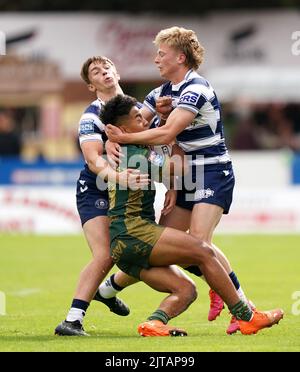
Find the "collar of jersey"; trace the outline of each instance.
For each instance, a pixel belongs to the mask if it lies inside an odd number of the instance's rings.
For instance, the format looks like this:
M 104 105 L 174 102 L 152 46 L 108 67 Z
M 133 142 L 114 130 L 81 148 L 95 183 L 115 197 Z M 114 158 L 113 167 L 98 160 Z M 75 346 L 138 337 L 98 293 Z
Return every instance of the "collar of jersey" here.
M 100 103 L 102 105 L 106 104 L 105 103 L 103 100 L 97 97 L 97 99 Z
M 181 88 L 182 85 L 188 81 L 191 77 L 191 76 L 195 71 L 191 69 L 186 73 L 186 74 L 183 80 L 177 84 L 172 84 L 172 90 L 177 91 Z

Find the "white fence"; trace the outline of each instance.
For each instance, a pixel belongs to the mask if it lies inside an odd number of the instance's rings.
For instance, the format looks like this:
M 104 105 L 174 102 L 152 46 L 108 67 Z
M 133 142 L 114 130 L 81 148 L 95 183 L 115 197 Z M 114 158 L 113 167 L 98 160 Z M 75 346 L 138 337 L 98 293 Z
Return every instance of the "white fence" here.
M 74 188 L 42 188 L 0 187 L 0 232 L 44 234 L 74 234 L 81 233 L 81 228 L 75 202 Z M 278 189 L 236 188 L 230 214 L 223 217 L 217 231 L 224 233 L 256 233 L 260 232 L 281 233 L 300 233 L 300 187 L 287 187 Z M 155 207 L 158 220 L 160 212 L 164 199 L 164 187 L 159 185 Z
M 300 233 L 300 186 L 291 186 L 288 154 L 279 152 L 270 152 L 264 153 L 258 152 L 244 153 L 232 153 L 233 162 L 236 175 L 236 184 L 233 203 L 229 214 L 223 217 L 217 231 L 224 233 L 255 233 L 259 232 L 282 233 Z M 75 187 L 44 187 L 4 186 L 0 187 L 0 232 L 44 234 L 74 234 L 81 233 L 81 226 L 76 207 L 75 191 Z M 163 185 L 158 185 L 155 207 L 158 220 L 163 203 L 165 190 Z
M 81 232 L 80 223 L 76 208 L 75 192 L 75 188 L 65 187 L 20 187 L 7 186 L 0 188 L 0 232 L 24 233 L 43 234 L 75 234 Z

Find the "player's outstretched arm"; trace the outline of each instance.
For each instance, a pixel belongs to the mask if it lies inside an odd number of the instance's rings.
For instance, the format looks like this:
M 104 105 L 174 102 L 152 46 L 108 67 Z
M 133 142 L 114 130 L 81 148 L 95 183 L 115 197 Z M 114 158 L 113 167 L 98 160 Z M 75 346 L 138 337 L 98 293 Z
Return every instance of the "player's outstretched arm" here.
M 157 128 L 144 131 L 136 133 L 126 133 L 121 131 L 118 127 L 111 125 L 106 125 L 106 133 L 110 141 L 120 143 L 124 143 L 148 145 L 159 145 L 168 144 L 175 140 L 177 135 L 182 132 L 185 128 L 191 124 L 195 117 L 195 113 L 184 109 L 176 108 L 169 116 L 165 125 Z
M 149 179 L 148 174 L 141 174 L 138 170 L 128 169 L 121 172 L 118 172 L 111 167 L 107 160 L 102 157 L 103 151 L 103 144 L 97 141 L 86 141 L 81 144 L 81 148 L 85 159 L 87 163 L 90 170 L 94 173 L 99 176 L 103 179 L 112 183 L 117 183 L 125 187 L 136 188 L 141 188 L 149 184 Z

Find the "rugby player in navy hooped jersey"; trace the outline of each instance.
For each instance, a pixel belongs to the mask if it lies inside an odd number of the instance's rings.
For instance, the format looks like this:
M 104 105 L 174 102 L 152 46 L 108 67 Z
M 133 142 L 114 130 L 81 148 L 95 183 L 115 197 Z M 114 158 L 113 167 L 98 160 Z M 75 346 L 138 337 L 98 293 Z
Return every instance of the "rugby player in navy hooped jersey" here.
M 148 121 L 156 114 L 161 97 L 171 97 L 173 111 L 169 115 L 164 126 L 138 133 L 122 133 L 117 127 L 109 125 L 105 129 L 110 141 L 121 143 L 156 145 L 170 143 L 175 140 L 189 157 L 190 171 L 188 177 L 192 176 L 192 180 L 195 185 L 195 190 L 189 190 L 184 183 L 178 192 L 176 206 L 167 216 L 162 216 L 159 224 L 185 231 L 189 230 L 190 234 L 211 244 L 214 248 L 218 258 L 230 277 L 241 299 L 247 300 L 236 276 L 232 269 L 228 260 L 219 248 L 212 244 L 213 233 L 223 214 L 228 214 L 231 203 L 234 184 L 234 177 L 231 160 L 225 144 L 220 108 L 217 97 L 210 83 L 196 72 L 203 60 L 204 49 L 199 42 L 194 31 L 176 27 L 172 27 L 161 31 L 157 35 L 154 42 L 158 50 L 154 61 L 160 72 L 161 77 L 168 82 L 149 93 L 144 102 L 143 115 Z M 210 290 L 211 306 L 208 318 L 213 321 L 223 309 L 223 301 L 214 291 Z M 238 323 L 233 316 L 226 333 L 232 334 L 239 329 Z M 204 177 L 202 172 L 198 169 L 204 170 Z M 192 266 L 191 272 L 195 270 Z
M 199 265 L 209 285 L 220 294 L 237 320 L 242 334 L 253 334 L 264 328 L 277 324 L 283 318 L 283 311 L 279 309 L 265 312 L 253 311 L 245 301 L 241 300 L 224 268 L 217 258 L 212 247 L 205 242 L 185 232 L 156 224 L 154 208 L 155 188 L 152 181 L 172 178 L 179 173 L 185 172 L 184 153 L 177 144 L 172 147 L 172 152 L 176 153 L 176 159 L 163 156 L 157 156 L 148 146 L 129 144 L 125 146 L 127 155 L 125 162 L 121 162 L 119 169 L 127 169 L 126 159 L 135 158 L 134 163 L 140 167 L 142 171 L 150 173 L 151 186 L 136 190 L 122 189 L 117 185 L 109 184 L 110 209 L 108 214 L 111 219 L 110 230 L 110 245 L 112 257 L 121 270 L 143 281 L 148 285 L 158 291 L 170 293 L 160 304 L 158 309 L 144 322 L 138 326 L 138 331 L 141 336 L 186 336 L 186 331 L 168 325 L 169 320 L 177 316 L 187 309 L 196 297 L 195 285 L 183 272 L 174 265 L 189 264 Z M 135 133 L 147 130 L 143 116 L 136 106 L 136 100 L 130 96 L 117 95 L 106 103 L 101 112 L 100 116 L 104 124 L 112 123 L 126 133 Z M 176 170 L 175 162 L 183 164 Z
M 79 127 L 79 139 L 82 152 L 86 163 L 77 182 L 77 207 L 85 236 L 92 253 L 92 261 L 82 270 L 71 307 L 65 320 L 56 327 L 55 334 L 60 335 L 86 335 L 82 325 L 85 314 L 92 299 L 102 302 L 108 306 L 112 312 L 124 316 L 129 314 L 129 309 L 122 301 L 116 298 L 116 294 L 125 287 L 138 281 L 119 271 L 113 275 L 99 288 L 98 287 L 113 266 L 113 262 L 109 250 L 109 221 L 107 216 L 108 206 L 108 196 L 106 184 L 97 177 L 100 172 L 103 178 L 116 179 L 119 184 L 124 185 L 142 186 L 148 183 L 148 175 L 141 175 L 138 171 L 128 170 L 118 173 L 110 167 L 107 161 L 102 157 L 104 148 L 104 126 L 98 117 L 103 103 L 118 94 L 124 94 L 118 82 L 120 78 L 112 61 L 105 57 L 91 57 L 82 65 L 81 77 L 87 84 L 89 90 L 96 94 L 97 98 L 85 111 L 80 120 Z

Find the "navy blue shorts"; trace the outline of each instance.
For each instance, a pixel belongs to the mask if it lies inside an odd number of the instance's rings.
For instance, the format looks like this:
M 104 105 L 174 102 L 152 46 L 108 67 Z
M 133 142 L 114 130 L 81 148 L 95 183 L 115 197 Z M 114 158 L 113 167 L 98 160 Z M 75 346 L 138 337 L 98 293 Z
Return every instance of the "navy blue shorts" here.
M 226 164 L 212 165 L 205 166 L 204 172 L 196 177 L 196 167 L 193 167 L 191 180 L 195 187 L 187 187 L 183 184 L 182 190 L 178 190 L 176 205 L 185 209 L 192 210 L 194 205 L 200 203 L 205 203 L 217 205 L 224 209 L 223 213 L 228 214 L 232 201 L 235 179 L 231 163 Z
M 77 182 L 77 189 L 76 196 L 77 208 L 81 221 L 82 225 L 92 218 L 99 216 L 107 216 L 108 208 L 109 204 L 108 199 L 108 194 L 107 189 L 102 191 L 97 186 L 97 176 L 93 173 L 86 167 L 81 171 L 80 176 Z M 103 186 L 103 180 L 102 183 Z

